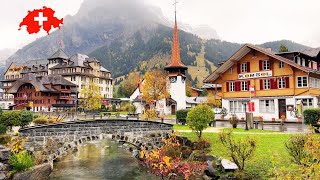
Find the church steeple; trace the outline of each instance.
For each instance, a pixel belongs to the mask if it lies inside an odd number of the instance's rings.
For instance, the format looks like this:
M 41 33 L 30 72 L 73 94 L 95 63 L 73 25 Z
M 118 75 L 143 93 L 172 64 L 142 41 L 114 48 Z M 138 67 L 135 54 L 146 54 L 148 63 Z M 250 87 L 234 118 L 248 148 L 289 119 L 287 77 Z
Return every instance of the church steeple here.
M 178 2 L 175 2 L 175 20 L 173 37 L 172 46 L 172 50 L 171 61 L 164 69 L 170 72 L 179 72 L 183 74 L 186 72 L 184 71 L 188 69 L 181 61 L 180 54 L 179 39 L 177 23 L 176 12 L 176 3 Z

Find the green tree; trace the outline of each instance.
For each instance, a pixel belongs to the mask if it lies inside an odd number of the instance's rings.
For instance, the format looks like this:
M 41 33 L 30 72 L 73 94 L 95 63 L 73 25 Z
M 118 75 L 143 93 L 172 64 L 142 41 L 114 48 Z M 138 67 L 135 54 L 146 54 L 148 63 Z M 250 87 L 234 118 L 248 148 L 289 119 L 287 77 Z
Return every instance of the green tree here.
M 287 47 L 283 44 L 281 44 L 279 48 L 279 52 L 288 52 L 289 51 Z
M 232 136 L 232 130 L 221 130 L 223 131 L 219 133 L 219 138 L 224 147 L 229 151 L 229 154 L 232 159 L 237 166 L 238 166 L 239 170 L 244 170 L 245 164 L 246 161 L 252 157 L 256 148 L 256 141 L 253 137 L 237 138 L 237 139 Z
M 207 128 L 209 123 L 214 120 L 214 113 L 208 105 L 202 105 L 204 104 L 200 105 L 199 105 L 190 110 L 187 115 L 187 123 L 189 127 L 193 130 L 198 137 L 200 139 L 202 135 L 202 131 Z
M 102 102 L 102 97 L 100 93 L 100 87 L 96 84 L 92 82 L 90 82 L 89 85 L 89 87 L 81 90 L 80 95 L 81 93 L 81 98 L 82 98 L 80 102 L 81 102 L 81 107 L 86 109 L 87 110 L 96 110 L 101 108 Z

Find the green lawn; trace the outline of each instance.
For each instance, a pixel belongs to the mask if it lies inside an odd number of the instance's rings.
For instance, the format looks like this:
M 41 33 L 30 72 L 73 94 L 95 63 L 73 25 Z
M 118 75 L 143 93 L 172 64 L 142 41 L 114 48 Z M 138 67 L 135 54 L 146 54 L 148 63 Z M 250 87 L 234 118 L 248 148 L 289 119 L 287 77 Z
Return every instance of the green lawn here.
M 246 166 L 246 171 L 253 173 L 259 174 L 262 179 L 269 179 L 273 168 L 273 162 L 271 161 L 276 162 L 282 166 L 287 166 L 291 163 L 290 161 L 290 157 L 286 150 L 284 143 L 288 140 L 289 134 L 234 134 L 235 137 L 238 138 L 255 137 L 257 140 L 257 147 L 254 155 L 249 161 Z M 212 144 L 211 150 L 212 148 L 211 154 L 223 157 L 227 159 L 231 159 L 228 155 L 227 151 L 220 142 L 218 137 L 218 133 L 204 133 L 203 137 L 209 140 Z M 194 133 L 178 133 L 183 136 L 187 137 L 192 140 L 196 140 L 196 137 Z
M 173 127 L 174 130 L 192 130 L 189 128 L 190 127 L 186 125 L 174 124 Z

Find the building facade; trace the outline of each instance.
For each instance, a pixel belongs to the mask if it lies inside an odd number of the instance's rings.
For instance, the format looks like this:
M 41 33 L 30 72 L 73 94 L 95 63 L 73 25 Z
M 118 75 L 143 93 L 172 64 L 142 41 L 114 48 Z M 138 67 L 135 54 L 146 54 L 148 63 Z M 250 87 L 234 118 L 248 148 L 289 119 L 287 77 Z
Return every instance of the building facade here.
M 86 55 L 80 54 L 76 54 L 70 57 L 67 56 L 65 52 L 61 49 L 57 50 L 50 58 L 42 60 L 36 60 L 28 61 L 23 64 L 15 63 L 11 63 L 4 74 L 4 78 L 1 82 L 5 93 L 8 93 L 8 90 L 19 80 L 20 80 L 29 74 L 33 74 L 35 77 L 39 78 L 47 76 L 54 76 L 59 75 L 73 84 L 75 83 L 78 94 L 78 98 L 82 98 L 81 90 L 88 88 L 91 82 L 97 84 L 100 89 L 100 93 L 103 98 L 113 98 L 113 85 L 112 81 L 111 72 L 104 68 L 98 60 L 94 58 L 91 58 Z
M 74 98 L 76 94 L 76 85 L 66 80 L 60 75 L 50 75 L 41 77 L 37 77 L 35 74 L 29 73 L 22 78 L 18 80 L 9 88 L 7 92 L 14 95 L 14 109 L 29 109 L 33 111 L 51 111 L 54 109 L 62 109 L 69 108 L 77 106 L 76 105 Z
M 253 116 L 261 116 L 265 120 L 274 120 L 279 119 L 284 115 L 288 121 L 297 121 L 305 109 L 319 106 L 320 88 L 320 82 L 319 61 L 316 57 L 307 59 L 303 53 L 291 53 L 291 58 L 289 58 L 289 53 L 276 54 L 270 50 L 253 45 L 247 44 L 242 47 L 216 70 L 203 81 L 209 83 L 221 86 L 221 91 L 216 94 L 222 98 L 222 106 L 228 110 L 228 116 L 233 113 L 240 117 L 245 117 L 245 113 L 248 109 L 247 102 L 254 102 L 254 107 Z

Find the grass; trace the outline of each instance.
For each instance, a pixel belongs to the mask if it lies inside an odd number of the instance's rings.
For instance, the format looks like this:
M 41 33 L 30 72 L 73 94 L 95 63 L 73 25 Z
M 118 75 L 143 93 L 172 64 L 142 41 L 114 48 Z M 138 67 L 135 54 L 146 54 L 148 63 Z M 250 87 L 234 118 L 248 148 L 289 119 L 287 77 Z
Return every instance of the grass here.
M 273 168 L 273 163 L 271 162 L 276 162 L 282 166 L 289 166 L 291 162 L 290 161 L 290 157 L 286 149 L 284 144 L 289 138 L 290 134 L 269 134 L 271 133 L 265 134 L 253 134 L 247 133 L 249 134 L 232 134 L 236 138 L 242 138 L 253 137 L 257 139 L 257 145 L 256 150 L 253 156 L 246 165 L 245 169 L 252 174 L 259 174 L 262 179 L 268 179 L 271 177 L 271 173 Z M 203 138 L 208 139 L 212 143 L 211 150 L 211 154 L 214 155 L 220 156 L 227 159 L 231 160 L 228 154 L 227 150 L 221 143 L 218 136 L 218 133 L 203 133 Z M 178 133 L 183 136 L 187 137 L 192 140 L 197 140 L 196 134 L 187 132 L 189 133 Z
M 173 127 L 174 130 L 192 130 L 189 128 L 190 127 L 186 125 L 174 124 Z

